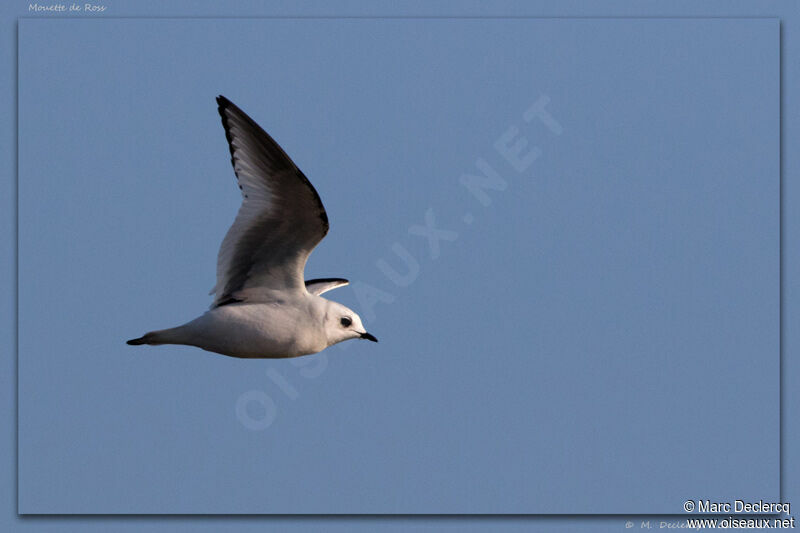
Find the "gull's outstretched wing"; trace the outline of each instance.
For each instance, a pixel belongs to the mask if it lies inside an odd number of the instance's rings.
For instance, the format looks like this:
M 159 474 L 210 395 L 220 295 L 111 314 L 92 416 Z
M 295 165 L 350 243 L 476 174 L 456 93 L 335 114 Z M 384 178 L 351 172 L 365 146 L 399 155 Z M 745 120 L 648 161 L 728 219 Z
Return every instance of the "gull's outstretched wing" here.
M 350 281 L 340 278 L 324 278 L 305 281 L 305 285 L 308 292 L 317 296 L 323 294 L 323 293 L 339 287 L 348 285 Z
M 232 162 L 243 200 L 234 222 L 223 241 L 218 254 L 214 307 L 233 302 L 261 301 L 274 291 L 305 290 L 303 273 L 307 257 L 327 233 L 329 226 L 326 212 L 317 193 L 309 181 L 280 147 L 256 122 L 223 96 L 216 99 L 230 149 Z

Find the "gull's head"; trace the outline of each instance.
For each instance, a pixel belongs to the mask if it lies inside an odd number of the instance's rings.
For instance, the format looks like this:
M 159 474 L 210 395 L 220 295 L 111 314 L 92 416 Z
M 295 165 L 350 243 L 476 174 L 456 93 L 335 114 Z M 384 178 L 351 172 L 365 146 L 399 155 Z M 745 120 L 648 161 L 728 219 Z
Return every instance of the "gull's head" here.
M 347 340 L 357 338 L 378 342 L 374 336 L 367 332 L 363 325 L 360 317 L 356 313 L 345 306 L 333 301 L 328 301 L 329 303 L 325 317 L 325 330 L 328 340 L 329 346 Z

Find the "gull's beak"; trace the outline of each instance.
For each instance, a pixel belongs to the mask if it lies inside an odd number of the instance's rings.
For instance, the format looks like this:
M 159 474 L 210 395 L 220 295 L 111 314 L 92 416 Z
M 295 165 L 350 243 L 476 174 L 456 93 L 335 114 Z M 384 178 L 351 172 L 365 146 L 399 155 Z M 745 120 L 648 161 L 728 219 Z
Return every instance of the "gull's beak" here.
M 378 339 L 371 334 L 367 332 L 365 332 L 360 334 L 360 338 L 368 340 L 374 342 L 378 343 Z

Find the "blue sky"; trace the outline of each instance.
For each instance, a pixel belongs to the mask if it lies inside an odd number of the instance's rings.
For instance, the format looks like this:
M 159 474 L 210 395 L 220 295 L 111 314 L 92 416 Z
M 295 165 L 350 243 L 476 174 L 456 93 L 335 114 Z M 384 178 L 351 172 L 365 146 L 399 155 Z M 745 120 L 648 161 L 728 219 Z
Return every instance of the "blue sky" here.
M 777 90 L 776 24 L 771 21 L 322 21 L 239 21 L 31 21 L 20 27 L 20 282 L 24 295 L 20 333 L 21 504 L 61 511 L 209 510 L 290 512 L 295 510 L 561 512 L 567 495 L 592 512 L 668 512 L 676 495 L 691 490 L 776 493 L 776 448 L 755 437 L 731 443 L 724 435 L 733 411 L 743 421 L 777 424 Z M 217 247 L 239 204 L 213 99 L 217 92 L 227 95 L 271 132 L 314 183 L 327 207 L 333 230 L 309 262 L 308 277 L 343 276 L 382 292 L 369 325 L 382 344 L 356 343 L 296 362 L 246 364 L 183 347 L 133 352 L 121 342 L 148 329 L 180 323 L 207 307 Z M 276 420 L 263 431 L 249 431 L 235 414 L 236 400 L 255 390 L 274 401 Z M 494 143 L 512 128 L 540 153 L 521 173 L 500 155 Z M 506 183 L 486 207 L 463 186 L 463 175 L 476 173 L 485 160 Z M 423 224 L 427 212 L 450 233 L 435 259 L 427 241 L 408 229 Z M 745 475 L 720 476 L 722 446 L 735 458 L 767 449 Z M 523 114 L 544 96 L 562 134 Z M 390 278 L 386 265 L 403 272 L 397 250 L 419 266 L 416 276 Z M 357 293 L 348 287 L 329 295 L 367 315 Z M 658 487 L 633 485 L 630 471 L 655 470 Z M 717 474 L 711 481 L 688 475 L 703 467 Z M 54 434 L 67 443 L 56 450 L 48 443 Z M 663 455 L 679 452 L 679 463 L 664 463 Z M 135 502 L 124 495 L 145 486 Z M 753 114 L 729 113 L 747 104 Z

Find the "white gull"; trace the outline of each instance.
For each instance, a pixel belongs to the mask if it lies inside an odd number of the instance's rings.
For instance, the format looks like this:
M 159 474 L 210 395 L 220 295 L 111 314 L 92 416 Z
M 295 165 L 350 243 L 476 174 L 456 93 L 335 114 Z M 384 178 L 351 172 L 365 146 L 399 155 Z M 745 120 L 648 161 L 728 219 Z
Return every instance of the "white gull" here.
M 232 162 L 243 199 L 239 211 L 220 248 L 217 263 L 217 281 L 212 293 L 216 295 L 211 308 L 201 316 L 181 326 L 151 332 L 126 342 L 131 345 L 153 345 L 172 344 L 189 345 L 229 356 L 245 358 L 273 358 L 294 357 L 318 352 L 336 343 L 355 338 L 378 341 L 366 331 L 359 316 L 345 306 L 321 297 L 324 292 L 349 284 L 346 279 L 330 278 L 304 281 L 304 269 L 308 256 L 330 229 L 327 214 L 314 187 L 278 144 L 251 118 L 222 95 L 216 101 L 230 149 Z

